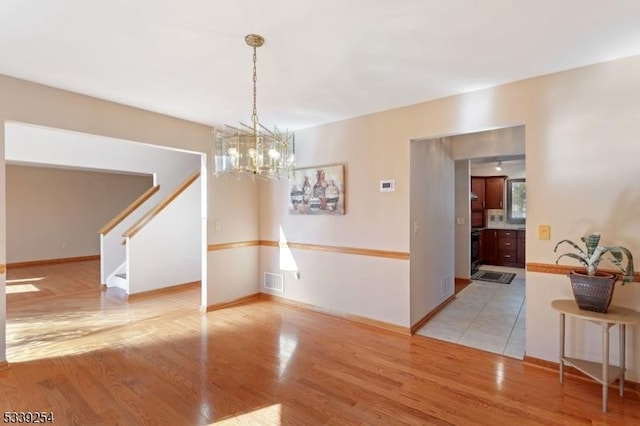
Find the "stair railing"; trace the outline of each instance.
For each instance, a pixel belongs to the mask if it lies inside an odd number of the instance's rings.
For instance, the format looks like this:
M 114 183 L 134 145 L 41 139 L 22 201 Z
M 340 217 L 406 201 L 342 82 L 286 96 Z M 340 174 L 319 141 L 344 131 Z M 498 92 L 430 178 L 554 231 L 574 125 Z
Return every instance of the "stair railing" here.
M 198 170 L 191 175 L 164 199 L 162 200 L 144 215 L 126 231 L 123 233 L 123 237 L 130 238 L 137 234 L 140 230 L 165 208 L 194 182 L 200 177 L 201 172 Z

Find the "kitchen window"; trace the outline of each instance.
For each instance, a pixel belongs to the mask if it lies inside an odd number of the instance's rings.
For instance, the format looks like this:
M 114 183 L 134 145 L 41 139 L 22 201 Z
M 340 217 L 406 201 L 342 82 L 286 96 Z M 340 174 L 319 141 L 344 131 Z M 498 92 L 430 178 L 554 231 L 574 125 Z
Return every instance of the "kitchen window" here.
M 509 179 L 507 182 L 507 222 L 514 224 L 524 224 L 526 220 L 526 179 L 522 178 L 523 179 Z

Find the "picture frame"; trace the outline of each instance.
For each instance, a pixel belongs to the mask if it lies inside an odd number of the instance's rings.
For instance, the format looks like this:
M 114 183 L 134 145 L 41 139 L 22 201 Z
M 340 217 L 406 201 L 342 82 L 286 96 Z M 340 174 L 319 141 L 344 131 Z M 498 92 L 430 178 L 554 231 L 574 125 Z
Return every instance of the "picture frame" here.
M 346 196 L 344 181 L 344 164 L 333 164 L 329 165 L 300 168 L 295 170 L 289 182 L 289 213 L 295 215 L 344 215 Z

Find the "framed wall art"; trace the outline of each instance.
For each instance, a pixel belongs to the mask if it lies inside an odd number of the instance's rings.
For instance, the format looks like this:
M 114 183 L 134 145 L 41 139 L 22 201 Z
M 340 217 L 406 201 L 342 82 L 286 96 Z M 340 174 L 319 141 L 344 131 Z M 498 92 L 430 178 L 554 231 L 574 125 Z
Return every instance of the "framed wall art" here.
M 322 214 L 339 215 L 345 215 L 344 164 L 331 165 L 296 169 L 290 182 L 290 187 L 289 210 L 290 214 L 309 215 L 318 215 Z

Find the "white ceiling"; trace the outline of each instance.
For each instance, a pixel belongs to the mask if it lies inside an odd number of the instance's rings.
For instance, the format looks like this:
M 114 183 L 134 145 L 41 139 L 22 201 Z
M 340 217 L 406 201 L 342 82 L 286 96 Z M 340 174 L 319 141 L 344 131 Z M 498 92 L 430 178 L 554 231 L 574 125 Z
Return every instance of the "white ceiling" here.
M 433 99 L 512 81 L 640 53 L 640 0 L 179 0 L 1 0 L 0 5 L 0 73 L 208 124 L 248 122 L 251 112 L 251 49 L 244 44 L 244 35 L 257 32 L 267 38 L 264 46 L 258 49 L 258 111 L 261 123 L 295 129 Z

